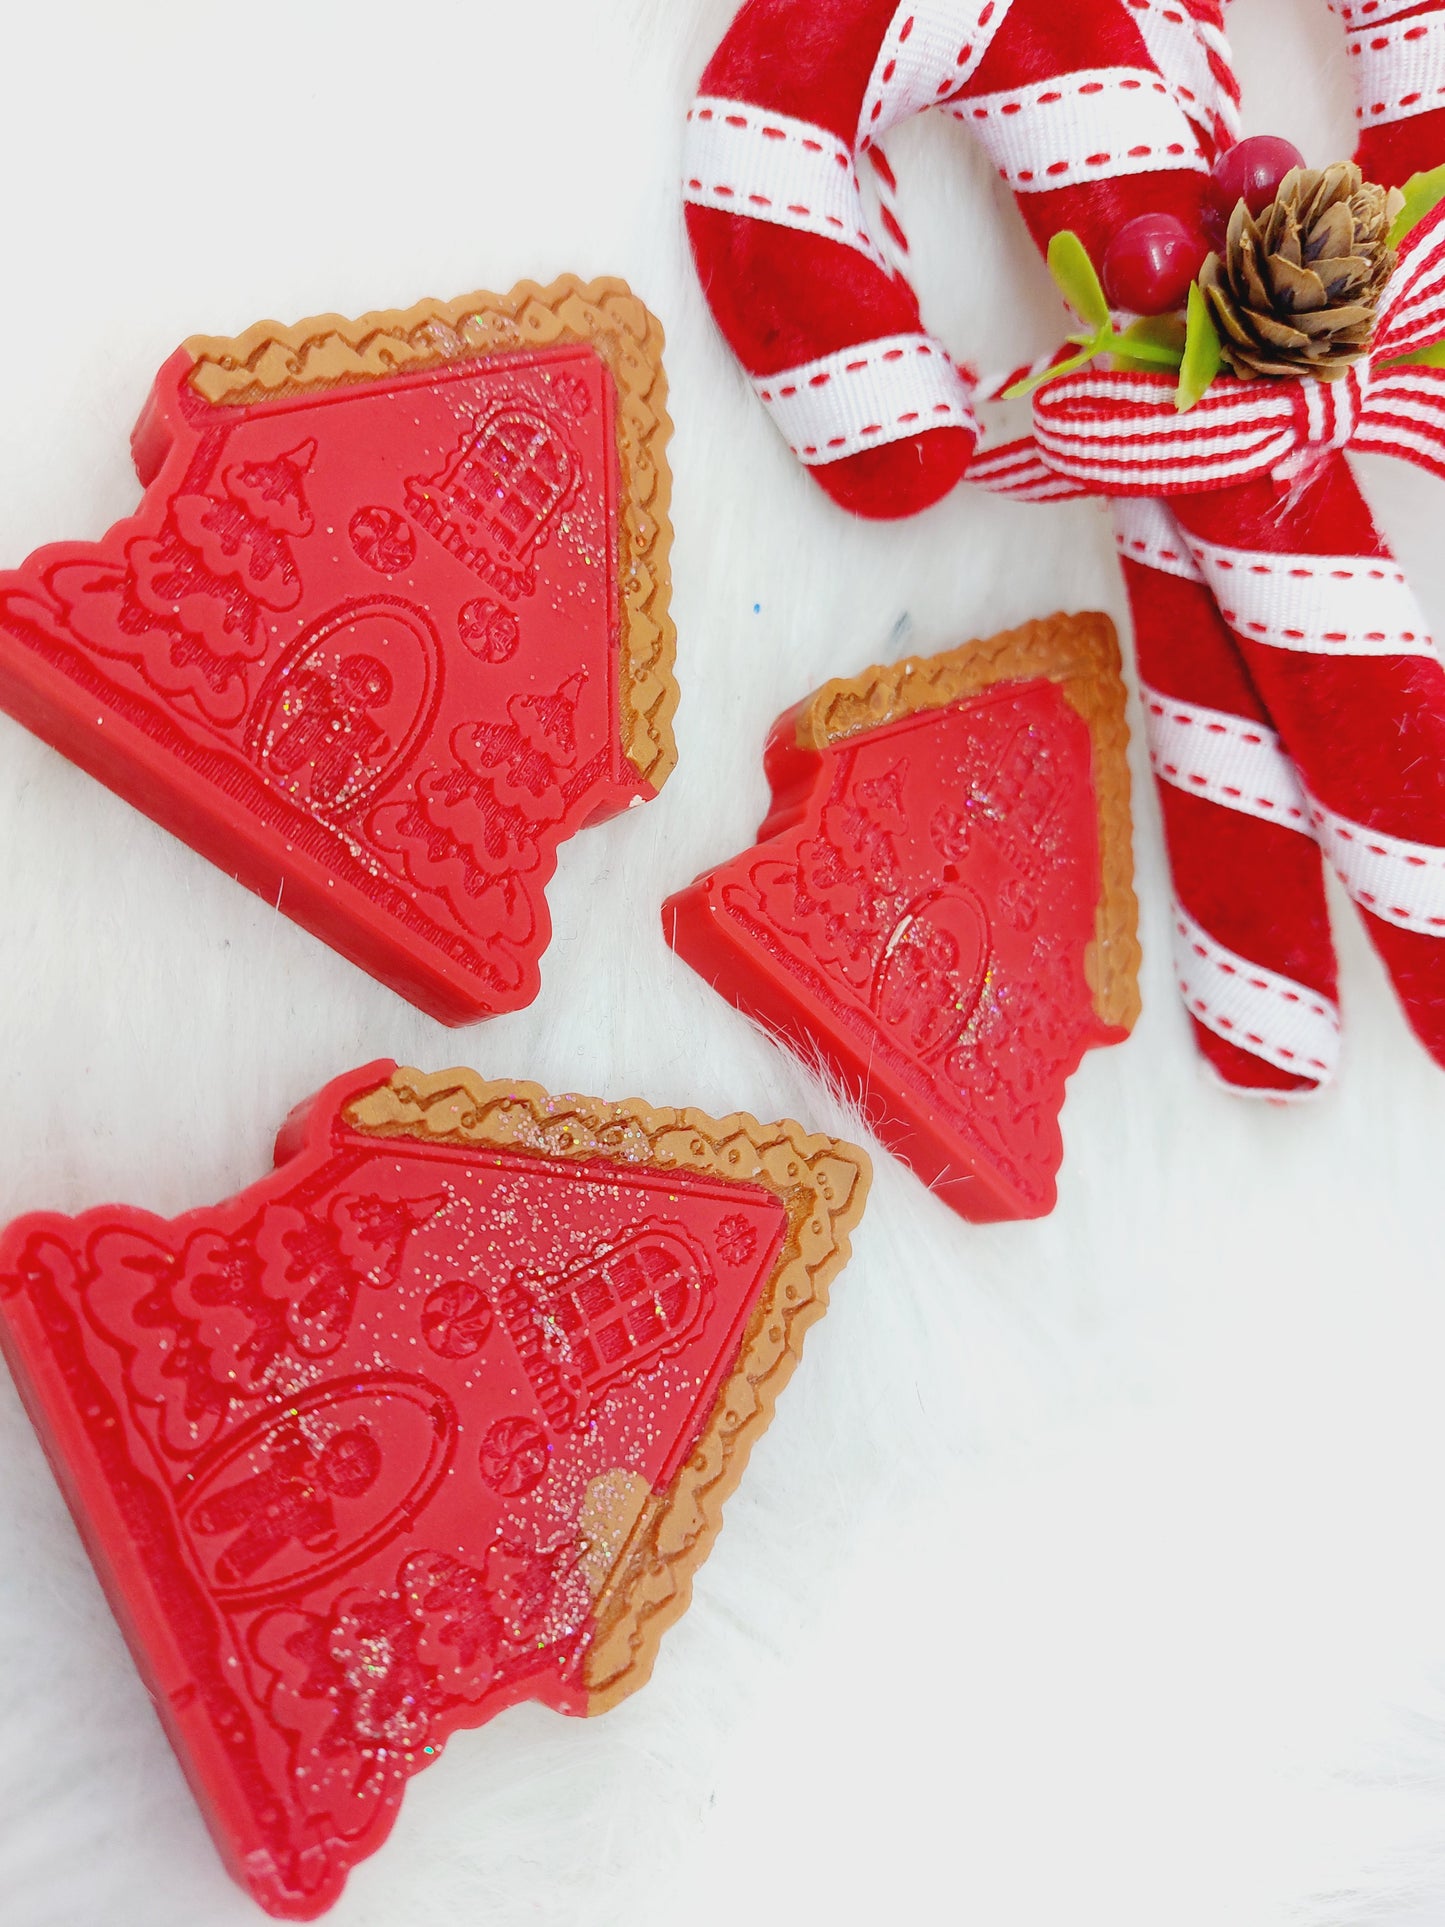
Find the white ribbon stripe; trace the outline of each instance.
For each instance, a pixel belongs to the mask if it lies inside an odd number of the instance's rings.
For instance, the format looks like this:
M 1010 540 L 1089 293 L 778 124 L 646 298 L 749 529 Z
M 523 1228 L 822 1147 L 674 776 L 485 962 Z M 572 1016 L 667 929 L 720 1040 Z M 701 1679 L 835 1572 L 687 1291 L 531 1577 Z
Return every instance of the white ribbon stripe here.
M 866 149 L 866 168 L 860 170 L 865 221 L 892 273 L 909 286 L 910 246 L 900 218 L 896 179 L 880 139 Z
M 1239 716 L 1177 700 L 1141 684 L 1151 762 L 1156 777 L 1180 790 L 1226 808 L 1308 836 L 1313 834 L 1309 806 L 1292 762 L 1271 727 Z
M 1009 0 L 901 0 L 878 54 L 864 99 L 857 135 L 860 150 L 913 114 L 933 106 L 963 87 L 976 71 L 1009 12 Z
M 685 142 L 684 199 L 691 203 L 817 235 L 854 248 L 887 271 L 882 255 L 867 228 L 853 154 L 839 138 L 824 128 L 734 101 L 700 96 L 689 111 Z
M 1445 107 L 1445 12 L 1432 12 L 1364 31 L 1349 41 L 1348 50 L 1356 66 L 1355 86 L 1358 119 L 1367 126 L 1399 121 Z
M 1172 88 L 1184 113 L 1208 134 L 1212 134 L 1216 118 L 1223 120 L 1228 131 L 1238 136 L 1239 103 L 1220 86 L 1212 68 L 1200 25 L 1183 9 L 1182 0 L 1126 0 L 1130 10 L 1151 57 Z
M 1362 30 L 1394 20 L 1420 10 L 1422 0 L 1330 0 L 1331 8 L 1340 18 L 1348 31 Z
M 1174 517 L 1165 504 L 1154 498 L 1119 498 L 1112 504 L 1116 546 L 1122 558 L 1159 572 L 1201 584 L 1204 578 Z
M 1340 816 L 1312 798 L 1311 812 L 1315 833 L 1350 895 L 1372 914 L 1396 926 L 1439 938 L 1445 934 L 1445 850 L 1383 833 Z
M 1339 1059 L 1340 1021 L 1337 1005 L 1317 992 L 1237 955 L 1208 934 L 1180 905 L 1176 904 L 1174 948 L 1177 977 L 1187 1010 L 1215 1034 L 1287 1072 L 1326 1083 L 1333 1079 Z
M 934 428 L 956 426 L 977 430 L 968 385 L 941 343 L 924 333 L 885 337 L 836 352 L 775 375 L 754 378 L 756 391 L 798 459 L 811 466 L 824 465 Z
M 948 111 L 972 130 L 1009 186 L 1016 192 L 1031 193 L 1167 169 L 1208 171 L 1196 135 L 1167 83 L 1149 69 L 1105 68 L 1080 70 L 1043 83 L 976 97 L 950 107 Z
M 1240 636 L 1278 648 L 1336 657 L 1435 656 L 1427 621 L 1399 566 L 1386 558 L 1277 554 L 1218 546 L 1191 537 L 1190 546 L 1226 621 Z

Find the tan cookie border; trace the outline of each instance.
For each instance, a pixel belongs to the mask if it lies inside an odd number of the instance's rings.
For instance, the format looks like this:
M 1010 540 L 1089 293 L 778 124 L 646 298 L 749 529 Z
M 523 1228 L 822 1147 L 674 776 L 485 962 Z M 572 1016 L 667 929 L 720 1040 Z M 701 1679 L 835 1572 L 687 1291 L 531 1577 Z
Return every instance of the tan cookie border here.
M 1091 731 L 1101 850 L 1101 893 L 1096 912 L 1096 935 L 1086 954 L 1086 973 L 1100 1020 L 1130 1032 L 1140 1014 L 1138 907 L 1133 885 L 1131 792 L 1127 753 L 1126 693 L 1116 630 L 1107 615 L 1095 612 L 1074 615 L 1056 614 L 930 657 L 912 657 L 822 685 L 796 712 L 797 747 L 813 751 L 925 710 L 949 706 L 1002 682 L 1046 678 L 1054 682 Z
M 653 1109 L 637 1099 L 614 1103 L 573 1095 L 554 1098 L 533 1083 L 488 1082 L 462 1068 L 431 1075 L 399 1068 L 387 1083 L 347 1104 L 345 1122 L 365 1134 L 583 1159 L 599 1158 L 654 1170 L 688 1170 L 712 1179 L 763 1185 L 787 1204 L 789 1228 L 782 1251 L 750 1320 L 740 1354 L 698 1442 L 671 1486 L 619 1522 L 620 1549 L 596 1600 L 597 1631 L 584 1665 L 590 1713 L 604 1712 L 647 1681 L 663 1634 L 687 1609 L 693 1578 L 721 1527 L 723 1504 L 741 1480 L 752 1446 L 770 1422 L 778 1396 L 799 1360 L 804 1333 L 825 1311 L 830 1283 L 850 1257 L 849 1237 L 863 1215 L 871 1174 L 867 1153 L 846 1142 L 805 1133 L 794 1121 L 764 1124 L 743 1113 L 718 1121 L 697 1110 Z
M 523 281 L 504 296 L 481 290 L 446 303 L 428 299 L 407 310 L 376 311 L 354 320 L 334 315 L 313 316 L 290 327 L 264 320 L 234 338 L 195 336 L 184 344 L 195 363 L 188 381 L 211 404 L 241 406 L 465 359 L 576 342 L 594 348 L 613 374 L 618 396 L 617 442 L 623 483 L 619 517 L 620 701 L 624 754 L 654 790 L 660 790 L 676 763 L 673 721 L 679 695 L 675 675 L 675 629 L 670 615 L 671 479 L 665 448 L 670 435 L 661 325 L 621 279 L 600 279 L 587 284 L 567 275 L 545 288 Z

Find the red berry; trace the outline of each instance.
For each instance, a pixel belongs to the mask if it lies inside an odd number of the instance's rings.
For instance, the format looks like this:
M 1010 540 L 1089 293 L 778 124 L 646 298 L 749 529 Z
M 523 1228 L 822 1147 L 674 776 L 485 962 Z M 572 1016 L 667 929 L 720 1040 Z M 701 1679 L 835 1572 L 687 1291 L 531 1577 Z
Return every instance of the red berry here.
M 1305 165 L 1303 155 L 1290 141 L 1278 137 L 1259 136 L 1243 140 L 1220 156 L 1212 170 L 1216 191 L 1227 216 L 1242 198 L 1252 215 L 1258 215 L 1276 199 L 1280 185 L 1291 170 Z
M 1207 242 L 1175 216 L 1161 213 L 1141 215 L 1118 229 L 1103 259 L 1103 279 L 1106 294 L 1112 306 L 1145 315 L 1163 314 L 1182 306 L 1208 252 Z

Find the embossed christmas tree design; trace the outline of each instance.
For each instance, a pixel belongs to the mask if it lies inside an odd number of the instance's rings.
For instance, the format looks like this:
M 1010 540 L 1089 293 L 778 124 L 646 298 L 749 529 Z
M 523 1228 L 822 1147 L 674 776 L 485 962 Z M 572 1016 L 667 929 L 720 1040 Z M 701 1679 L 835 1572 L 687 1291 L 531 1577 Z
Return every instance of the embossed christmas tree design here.
M 162 369 L 133 441 L 144 501 L 99 542 L 50 545 L 0 579 L 0 705 L 260 894 L 444 1022 L 517 1008 L 535 995 L 549 928 L 544 894 L 563 839 L 657 792 L 672 766 L 665 389 L 657 324 L 619 283 L 564 283 L 344 322 L 334 317 L 183 347 Z
M 451 768 L 426 772 L 419 780 L 414 801 L 378 810 L 374 826 L 378 844 L 399 856 L 408 879 L 451 904 L 461 919 L 481 913 L 487 925 L 486 963 L 500 992 L 516 987 L 520 961 L 537 933 L 537 896 L 528 883 L 551 860 L 556 840 L 551 834 L 567 817 L 577 799 L 594 788 L 600 773 L 595 764 L 577 770 L 577 709 L 587 676 L 579 670 L 547 694 L 513 696 L 503 719 L 464 725 L 453 734 Z
M 574 1715 L 604 1710 L 645 1681 L 662 1631 L 681 1613 L 730 1491 L 847 1253 L 868 1185 L 862 1152 L 782 1126 L 566 1098 L 456 1072 L 429 1078 L 380 1064 L 336 1083 L 286 1125 L 274 1174 L 223 1204 L 168 1223 L 124 1208 L 20 1220 L 0 1237 L 0 1337 L 153 1696 L 231 1870 L 273 1914 L 310 1919 L 336 1899 L 349 1869 L 385 1837 L 409 1777 L 436 1758 L 450 1735 L 526 1698 Z
M 314 439 L 269 459 L 226 464 L 211 493 L 185 488 L 166 505 L 158 534 L 133 537 L 117 562 L 63 561 L 46 569 L 45 585 L 77 634 L 102 653 L 132 657 L 156 689 L 190 699 L 214 724 L 235 724 L 245 710 L 247 667 L 266 655 L 266 614 L 293 609 L 302 597 L 302 584 L 290 538 L 309 535 L 315 525 L 305 497 L 306 474 L 317 451 Z
M 1122 686 L 1113 632 L 1103 618 L 1058 618 L 982 643 L 828 685 L 778 722 L 765 753 L 775 805 L 754 847 L 673 897 L 663 911 L 668 940 L 718 991 L 840 1077 L 879 1133 L 955 1209 L 971 1219 L 1036 1216 L 1051 1209 L 1062 1148 L 1058 1122 L 1066 1080 L 1087 1048 L 1125 1036 L 1138 1009 Z

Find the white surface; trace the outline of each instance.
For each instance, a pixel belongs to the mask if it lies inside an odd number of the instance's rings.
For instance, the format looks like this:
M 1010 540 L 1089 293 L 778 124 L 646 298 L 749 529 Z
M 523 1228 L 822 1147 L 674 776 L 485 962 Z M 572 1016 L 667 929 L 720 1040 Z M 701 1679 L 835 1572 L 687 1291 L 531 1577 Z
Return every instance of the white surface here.
M 647 1691 L 603 1720 L 578 1724 L 526 1707 L 469 1736 L 412 1784 L 390 1844 L 354 1875 L 336 1927 L 586 1927 L 894 1920 L 1030 1927 L 1436 1927 L 1445 1915 L 1445 1241 L 1440 1233 L 1445 1080 L 1411 1041 L 1347 908 L 1341 910 L 1348 1061 L 1337 1092 L 1293 1112 L 1237 1103 L 1199 1077 L 1171 982 L 1168 893 L 1141 731 L 1134 742 L 1147 1011 L 1131 1045 L 1092 1057 L 1071 1088 L 1060 1208 L 1045 1224 L 977 1231 L 955 1221 L 885 1157 L 856 1253 Z M 156 367 L 182 336 L 576 271 L 624 273 L 668 323 L 674 406 L 682 765 L 660 801 L 565 848 L 542 998 L 530 1012 L 452 1035 L 410 1011 L 7 722 L 0 721 L 0 1214 L 121 1199 L 169 1213 L 223 1196 L 261 1173 L 286 1109 L 331 1074 L 375 1054 L 531 1076 L 558 1087 L 848 1123 L 803 1070 L 751 1031 L 664 950 L 654 908 L 667 890 L 750 840 L 766 799 L 758 752 L 771 717 L 823 677 L 1067 605 L 1124 610 L 1104 513 L 1002 504 L 965 491 L 909 527 L 853 528 L 795 465 L 712 329 L 689 270 L 675 181 L 683 112 L 730 0 L 230 6 L 8 3 L 0 142 L 8 297 L 0 314 L 0 566 L 47 539 L 94 536 L 135 502 L 125 437 Z M 239 1927 L 260 1918 L 220 1870 L 8 1381 L 0 1380 L 0 1916 L 6 1927 Z M 1041 269 L 960 131 L 940 118 L 894 143 L 932 328 L 992 366 L 1039 351 L 1058 328 Z M 1320 0 L 1237 0 L 1248 128 L 1286 131 L 1322 161 L 1347 145 L 1339 39 Z M 1445 611 L 1440 491 L 1399 469 L 1368 478 L 1436 627 Z M 1332 50 L 1319 89 L 1307 83 L 1313 33 Z

